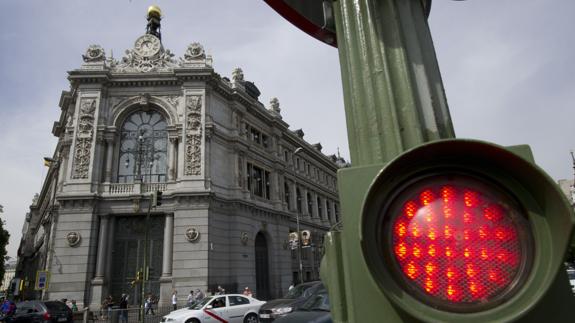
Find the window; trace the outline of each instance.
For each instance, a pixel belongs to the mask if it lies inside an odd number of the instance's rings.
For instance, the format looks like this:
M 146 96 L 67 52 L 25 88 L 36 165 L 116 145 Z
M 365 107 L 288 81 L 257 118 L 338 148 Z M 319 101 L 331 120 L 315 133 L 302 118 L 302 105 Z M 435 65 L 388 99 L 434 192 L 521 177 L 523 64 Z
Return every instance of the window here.
M 270 189 L 271 185 L 270 183 L 271 177 L 270 172 L 266 171 L 261 168 L 250 163 L 247 163 L 247 189 L 255 195 L 261 197 L 268 199 L 271 199 L 271 194 Z
M 287 180 L 284 179 L 284 202 L 288 204 L 288 208 L 289 208 L 290 198 L 290 188 Z
M 226 305 L 226 298 L 224 295 L 223 297 L 219 297 L 215 298 L 214 299 L 211 303 L 212 308 L 218 308 L 225 307 Z
M 167 173 L 167 149 L 168 141 L 167 124 L 164 117 L 157 111 L 152 110 L 150 111 L 137 111 L 128 116 L 121 128 L 120 137 L 119 159 L 118 170 L 118 182 L 123 183 L 133 183 L 136 178 L 140 178 L 144 182 L 165 182 Z
M 301 192 L 299 188 L 296 188 L 297 205 L 297 209 L 298 213 L 302 214 L 302 199 Z
M 228 296 L 229 306 L 233 306 L 249 304 L 250 302 L 247 298 L 240 296 Z
M 326 199 L 326 208 L 327 216 L 327 220 L 330 221 L 332 220 L 331 215 L 330 201 L 327 201 Z
M 284 161 L 286 161 L 287 163 L 288 159 L 288 151 L 286 150 L 284 150 Z
M 310 193 L 307 193 L 307 207 L 308 213 L 311 217 L 312 214 L 312 211 L 313 207 L 312 198 Z
M 339 216 L 338 204 L 334 203 L 334 209 L 335 221 L 338 222 L 340 221 Z
M 253 127 L 246 123 L 245 125 L 245 129 L 247 136 L 248 139 L 253 142 L 264 147 L 265 148 L 269 148 L 270 144 L 270 141 L 268 136 L 264 134 L 259 130 Z
M 323 218 L 321 198 L 318 195 L 317 200 L 318 212 L 318 216 L 321 220 Z

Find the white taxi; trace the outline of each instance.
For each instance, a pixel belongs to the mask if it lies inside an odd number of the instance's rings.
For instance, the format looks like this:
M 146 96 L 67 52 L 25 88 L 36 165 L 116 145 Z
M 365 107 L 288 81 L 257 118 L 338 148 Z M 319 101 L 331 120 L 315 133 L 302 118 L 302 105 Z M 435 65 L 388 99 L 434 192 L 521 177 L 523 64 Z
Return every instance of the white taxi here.
M 189 307 L 177 310 L 170 313 L 162 318 L 161 322 L 180 323 L 202 323 L 206 322 L 215 323 L 258 323 L 258 313 L 259 309 L 265 302 L 253 298 L 238 294 L 226 294 L 206 297 L 200 302 Z

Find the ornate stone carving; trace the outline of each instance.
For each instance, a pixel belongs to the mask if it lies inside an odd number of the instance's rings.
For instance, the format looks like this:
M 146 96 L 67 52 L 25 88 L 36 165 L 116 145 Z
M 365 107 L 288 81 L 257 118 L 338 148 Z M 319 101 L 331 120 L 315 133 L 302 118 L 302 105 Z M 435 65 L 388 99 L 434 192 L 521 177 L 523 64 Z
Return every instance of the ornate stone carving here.
M 198 95 L 194 95 L 186 97 L 186 124 L 185 137 L 186 141 L 185 146 L 185 154 L 184 175 L 201 175 L 201 157 L 202 134 L 202 116 L 201 112 L 202 104 L 202 97 Z
M 232 79 L 234 83 L 243 82 L 244 80 L 244 76 L 243 72 L 241 68 L 235 68 L 232 73 Z
M 94 133 L 94 115 L 96 107 L 96 99 L 83 99 L 80 104 L 80 110 L 76 134 L 76 143 L 74 149 L 74 151 L 72 178 L 77 179 L 83 179 L 88 178 L 89 165 L 90 161 L 90 155 Z
M 92 62 L 100 62 L 105 61 L 105 53 L 103 48 L 99 45 L 97 45 L 93 44 L 88 47 L 85 54 L 81 56 L 86 63 Z
M 183 61 L 185 62 L 189 62 L 195 60 L 202 59 L 206 58 L 205 51 L 203 47 L 200 43 L 196 42 L 194 42 L 189 45 L 184 55 Z
M 168 50 L 164 50 L 158 38 L 151 35 L 145 35 L 137 39 L 132 50 L 126 50 L 125 55 L 119 63 L 113 67 L 116 72 L 140 72 L 163 71 L 168 71 L 177 66 L 173 58 L 174 55 Z
M 175 108 L 178 106 L 180 97 L 178 96 L 165 96 L 166 101 L 170 104 Z
M 281 120 L 281 113 L 280 104 L 278 99 L 274 97 L 270 101 L 270 107 L 268 110 L 271 114 L 276 116 L 280 118 Z
M 246 245 L 247 245 L 249 239 L 248 234 L 247 232 L 242 232 L 240 238 L 241 244 L 245 246 Z
M 185 231 L 186 240 L 193 243 L 198 242 L 200 238 L 200 232 L 194 227 L 190 227 Z
M 81 241 L 81 237 L 80 233 L 76 232 L 72 231 L 74 232 L 69 232 L 66 236 L 66 241 L 67 241 L 69 246 L 71 247 L 75 247 L 79 245 Z

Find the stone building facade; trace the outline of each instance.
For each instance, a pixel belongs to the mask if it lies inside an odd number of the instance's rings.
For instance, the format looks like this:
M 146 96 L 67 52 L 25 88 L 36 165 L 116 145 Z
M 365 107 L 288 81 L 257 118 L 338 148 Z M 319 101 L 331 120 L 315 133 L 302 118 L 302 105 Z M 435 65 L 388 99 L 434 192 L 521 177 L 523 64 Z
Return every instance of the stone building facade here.
M 342 158 L 323 155 L 321 144 L 307 144 L 302 130 L 292 131 L 282 117 L 278 99 L 273 99 L 267 107 L 258 101 L 259 91 L 253 83 L 245 80 L 241 69 L 234 70 L 230 80 L 214 72 L 211 58 L 199 43 L 192 43 L 179 59 L 162 45 L 160 35 L 149 32 L 139 38 L 121 60 L 107 58 L 102 46 L 92 45 L 86 50 L 81 67 L 69 72 L 70 90 L 62 92 L 60 103 L 61 114 L 52 131 L 59 139 L 44 185 L 27 215 L 18 256 L 17 276 L 27 280 L 25 298 L 42 297 L 46 299 L 76 299 L 80 304 L 97 308 L 108 294 L 118 300 L 120 293 L 129 293 L 133 303 L 139 302 L 139 283 L 133 284 L 137 272 L 143 268 L 146 231 L 148 227 L 149 291 L 159 296 L 161 304 L 167 304 L 173 289 L 183 296 L 191 289 L 213 289 L 219 284 L 232 293 L 249 285 L 258 298 L 267 299 L 281 296 L 292 282 L 299 280 L 297 250 L 292 250 L 288 237 L 296 228 L 296 215 L 300 221 L 302 230 L 310 230 L 311 242 L 302 250 L 303 280 L 319 279 L 322 234 L 340 221 L 336 177 L 336 170 L 346 164 Z M 50 272 L 49 288 L 43 292 L 33 291 L 35 275 L 40 269 Z M 163 191 L 162 205 L 151 209 L 150 222 L 145 222 L 152 191 Z

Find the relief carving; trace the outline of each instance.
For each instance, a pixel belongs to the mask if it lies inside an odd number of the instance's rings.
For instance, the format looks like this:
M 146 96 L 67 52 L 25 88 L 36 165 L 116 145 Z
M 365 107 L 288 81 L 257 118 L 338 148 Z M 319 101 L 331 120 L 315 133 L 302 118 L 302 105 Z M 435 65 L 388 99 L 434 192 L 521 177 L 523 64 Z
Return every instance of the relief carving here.
M 85 54 L 81 56 L 86 63 L 92 62 L 100 62 L 105 60 L 105 53 L 103 48 L 99 45 L 90 45 L 87 49 Z
M 96 107 L 96 99 L 83 99 L 80 105 L 80 110 L 76 135 L 76 142 L 74 150 L 73 169 L 72 178 L 77 179 L 83 179 L 88 178 L 89 165 L 90 161 L 90 154 L 92 146 L 92 141 L 94 133 L 94 115 Z
M 202 97 L 198 95 L 186 97 L 186 129 L 185 138 L 186 142 L 185 147 L 185 154 L 184 175 L 201 175 L 201 155 L 202 133 L 202 122 L 201 117 Z

